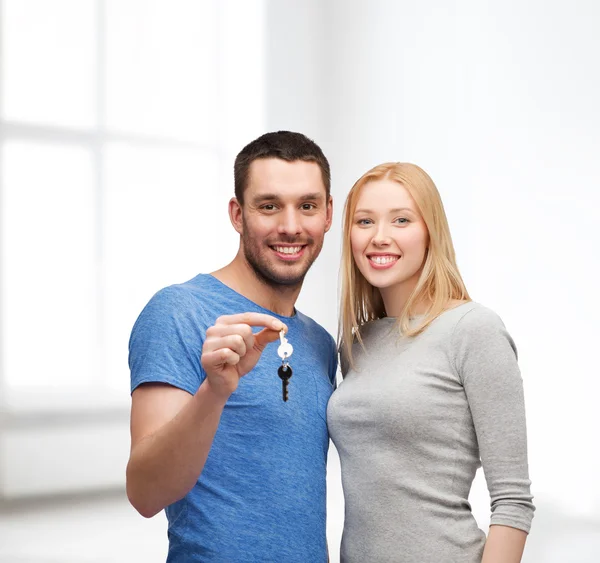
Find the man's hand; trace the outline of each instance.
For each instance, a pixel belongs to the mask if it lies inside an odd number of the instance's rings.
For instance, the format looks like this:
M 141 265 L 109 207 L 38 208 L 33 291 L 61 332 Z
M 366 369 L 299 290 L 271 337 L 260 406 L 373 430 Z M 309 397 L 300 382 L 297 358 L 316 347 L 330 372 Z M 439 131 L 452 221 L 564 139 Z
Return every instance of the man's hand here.
M 254 368 L 267 344 L 276 340 L 279 336 L 280 331 L 288 328 L 278 319 L 269 315 L 258 313 L 243 313 L 241 314 L 221 316 L 216 321 L 214 325 L 207 329 L 201 357 L 201 364 L 207 375 L 206 382 L 214 393 L 222 397 L 228 398 L 236 389 L 240 379 Z M 265 327 L 260 332 L 253 334 L 251 327 Z

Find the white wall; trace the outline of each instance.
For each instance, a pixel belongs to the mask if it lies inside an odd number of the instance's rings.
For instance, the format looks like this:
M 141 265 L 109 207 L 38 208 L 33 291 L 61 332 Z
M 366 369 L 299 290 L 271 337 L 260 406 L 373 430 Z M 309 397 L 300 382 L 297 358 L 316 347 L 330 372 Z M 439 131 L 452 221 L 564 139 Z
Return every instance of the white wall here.
M 325 140 L 328 133 L 327 107 L 325 103 L 328 50 L 326 38 L 327 32 L 323 9 L 324 3 L 318 0 L 308 0 L 301 2 L 293 0 L 273 0 L 267 3 L 266 44 L 266 95 L 267 101 L 266 122 L 268 130 L 289 130 L 302 132 L 317 142 L 328 156 Z M 309 272 L 297 305 L 301 311 L 317 319 L 335 336 L 337 329 L 337 316 L 334 304 L 337 299 L 336 284 L 328 280 L 336 280 L 338 257 L 335 231 L 326 237 L 322 253 Z M 334 214 L 339 212 L 340 201 L 334 200 Z M 332 183 L 336 183 L 336 171 L 332 171 Z
M 600 8 L 594 1 L 575 0 L 566 5 L 536 0 L 496 2 L 427 0 L 423 2 L 332 0 L 270 0 L 266 2 L 266 107 L 254 107 L 244 100 L 244 88 L 261 87 L 261 76 L 231 76 L 224 96 L 239 96 L 239 112 L 264 112 L 267 130 L 288 129 L 303 131 L 321 144 L 332 165 L 335 220 L 322 254 L 308 276 L 298 307 L 335 332 L 341 208 L 351 184 L 370 166 L 386 160 L 415 161 L 431 173 L 444 197 L 463 274 L 473 297 L 498 311 L 518 343 L 526 390 L 533 490 L 538 508 L 525 562 L 592 562 L 600 551 L 600 461 L 597 450 L 599 372 L 594 354 L 600 303 L 596 289 L 597 249 L 600 238 L 593 226 L 600 197 L 596 194 L 600 176 L 595 160 L 600 149 L 599 74 L 598 68 Z M 84 471 L 76 480 L 53 465 L 45 480 L 55 479 L 64 492 L 82 486 L 107 486 L 122 482 L 127 433 L 126 420 L 120 418 L 98 438 L 102 442 L 114 429 L 115 462 L 103 472 L 102 481 L 83 482 L 90 474 Z M 334 449 L 330 456 L 328 537 L 332 562 L 338 560 L 343 504 L 337 458 Z M 15 460 L 15 451 L 35 452 L 37 448 L 23 449 L 20 445 L 30 426 L 21 422 L 10 425 L 0 444 L 0 458 Z M 19 479 L 28 464 L 11 462 L 0 477 L 9 494 L 23 494 Z M 240 138 L 222 150 L 232 154 L 261 131 L 237 130 L 234 113 L 224 123 L 223 134 L 230 138 L 233 129 Z M 487 499 L 479 481 L 472 500 L 482 527 L 487 519 Z M 219 221 L 225 246 L 236 245 L 226 218 L 226 195 Z M 239 17 L 240 29 L 260 35 L 262 23 Z M 60 436 L 53 446 L 66 448 L 77 439 L 78 427 L 73 427 L 73 436 Z M 230 179 L 230 166 L 225 163 L 222 177 Z M 85 422 L 95 429 L 94 416 Z M 220 9 L 230 11 L 230 1 Z
M 201 2 L 106 2 L 71 0 L 50 3 L 0 0 L 2 50 L 0 54 L 0 299 L 0 451 L 0 505 L 7 499 L 122 487 L 129 450 L 127 340 L 136 317 L 153 293 L 162 287 L 223 266 L 237 252 L 238 238 L 227 217 L 227 202 L 233 194 L 233 158 L 244 144 L 264 132 L 264 0 L 217 0 Z M 55 78 L 47 89 L 37 88 L 49 75 Z M 90 109 L 86 118 L 80 117 L 79 103 Z M 42 271 L 47 273 L 42 284 L 37 281 Z
M 599 197 L 600 109 L 599 35 L 600 5 L 590 0 L 564 3 L 533 0 L 484 3 L 473 0 L 415 2 L 375 0 L 368 2 L 333 0 L 320 3 L 320 14 L 315 16 L 313 2 L 304 14 L 294 2 L 268 12 L 277 15 L 276 52 L 268 51 L 270 60 L 287 61 L 285 68 L 271 66 L 268 90 L 276 83 L 285 100 L 277 99 L 269 108 L 270 124 L 291 123 L 300 130 L 315 130 L 332 166 L 338 222 L 344 197 L 355 180 L 372 165 L 392 159 L 419 163 L 433 176 L 444 198 L 463 275 L 473 298 L 498 311 L 518 344 L 527 400 L 531 477 L 538 510 L 524 561 L 592 561 L 600 549 L 600 458 L 597 447 L 599 370 L 595 352 L 600 311 L 597 277 L 600 236 L 595 228 Z M 306 283 L 301 302 L 325 304 L 314 315 L 329 327 L 334 324 L 330 288 L 337 276 L 338 223 L 329 237 L 330 251 L 317 264 L 320 283 Z M 485 528 L 489 514 L 484 483 L 478 479 L 472 498 L 478 521 Z M 337 521 L 343 518 L 337 476 L 329 475 L 336 492 L 330 495 L 329 516 Z M 302 58 L 304 39 L 316 32 L 323 52 Z M 321 115 L 320 127 L 315 127 L 314 116 Z

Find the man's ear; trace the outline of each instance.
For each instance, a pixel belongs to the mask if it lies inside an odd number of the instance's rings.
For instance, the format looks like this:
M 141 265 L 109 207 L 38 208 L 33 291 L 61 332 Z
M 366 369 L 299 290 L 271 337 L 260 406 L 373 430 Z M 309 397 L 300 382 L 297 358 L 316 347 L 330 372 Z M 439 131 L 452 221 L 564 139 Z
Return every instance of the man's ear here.
M 243 231 L 243 213 L 242 206 L 237 198 L 233 197 L 229 202 L 228 208 L 230 220 L 235 230 L 241 235 Z
M 327 204 L 326 213 L 326 219 L 325 232 L 328 232 L 330 228 L 332 223 L 333 211 L 333 199 L 331 195 L 330 194 L 329 199 Z

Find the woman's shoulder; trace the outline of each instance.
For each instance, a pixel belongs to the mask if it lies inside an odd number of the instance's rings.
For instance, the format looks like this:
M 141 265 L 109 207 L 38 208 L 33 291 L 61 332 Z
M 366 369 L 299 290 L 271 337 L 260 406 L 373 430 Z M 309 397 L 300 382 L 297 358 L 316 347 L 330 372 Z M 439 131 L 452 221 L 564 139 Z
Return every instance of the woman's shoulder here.
M 449 329 L 451 333 L 451 341 L 460 347 L 461 343 L 468 346 L 469 344 L 488 343 L 495 341 L 503 341 L 507 339 L 511 340 L 504 323 L 499 315 L 492 309 L 476 302 L 469 302 L 462 304 L 447 312 L 449 323 Z
M 490 326 L 504 326 L 503 322 L 498 314 L 493 310 L 477 302 L 470 301 L 468 302 L 462 302 L 447 310 L 447 314 L 452 317 L 456 324 L 456 327 L 465 330 L 476 330 Z

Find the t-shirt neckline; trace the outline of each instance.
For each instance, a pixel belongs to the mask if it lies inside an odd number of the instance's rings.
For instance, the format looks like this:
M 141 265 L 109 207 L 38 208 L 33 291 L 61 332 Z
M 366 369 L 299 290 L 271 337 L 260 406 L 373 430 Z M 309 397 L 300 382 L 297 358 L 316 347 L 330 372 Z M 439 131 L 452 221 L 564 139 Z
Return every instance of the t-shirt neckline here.
M 281 315 L 266 308 L 256 303 L 247 297 L 232 288 L 217 278 L 212 274 L 204 274 L 208 277 L 215 283 L 219 286 L 225 288 L 230 292 L 234 293 L 236 296 L 252 305 L 254 307 L 259 309 L 266 314 L 273 316 L 285 321 L 295 321 L 298 317 L 299 312 L 294 305 L 294 314 L 290 316 Z

